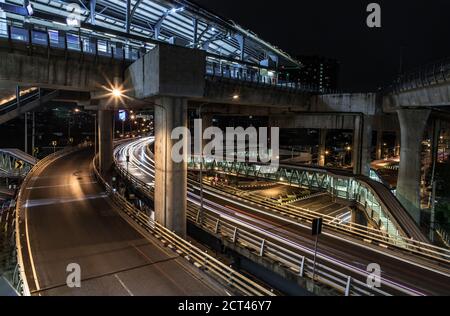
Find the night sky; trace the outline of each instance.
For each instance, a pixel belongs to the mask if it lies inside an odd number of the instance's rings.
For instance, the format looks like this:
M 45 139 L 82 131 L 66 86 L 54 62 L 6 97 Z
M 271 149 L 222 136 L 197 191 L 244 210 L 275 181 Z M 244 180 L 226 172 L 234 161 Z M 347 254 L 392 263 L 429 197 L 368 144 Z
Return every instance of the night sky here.
M 341 65 L 340 88 L 351 91 L 370 91 L 391 81 L 399 73 L 401 56 L 403 54 L 403 69 L 410 69 L 435 60 L 450 56 L 450 0 L 393 0 L 377 1 L 355 0 L 274 0 L 270 1 L 252 0 L 193 0 L 193 1 L 225 18 L 233 20 L 242 26 L 251 30 L 267 41 L 281 48 L 294 56 L 315 54 L 338 59 Z M 371 29 L 366 26 L 366 6 L 374 1 L 381 5 L 381 10 L 382 29 Z

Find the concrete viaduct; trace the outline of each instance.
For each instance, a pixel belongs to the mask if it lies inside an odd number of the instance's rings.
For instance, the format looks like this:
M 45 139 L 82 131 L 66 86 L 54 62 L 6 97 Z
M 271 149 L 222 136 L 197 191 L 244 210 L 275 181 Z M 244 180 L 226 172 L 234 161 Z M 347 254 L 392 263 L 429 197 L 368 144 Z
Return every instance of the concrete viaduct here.
M 319 95 L 286 87 L 262 85 L 208 74 L 207 54 L 202 50 L 192 49 L 171 45 L 160 44 L 146 53 L 141 52 L 137 61 L 119 60 L 109 56 L 92 55 L 47 47 L 30 46 L 1 39 L 0 44 L 0 86 L 4 89 L 13 89 L 15 85 L 39 87 L 57 90 L 82 91 L 91 93 L 91 105 L 97 106 L 99 122 L 99 150 L 101 171 L 107 172 L 112 167 L 112 124 L 113 110 L 123 106 L 105 96 L 105 87 L 111 87 L 113 83 L 119 83 L 133 99 L 126 101 L 126 107 L 130 109 L 155 104 L 156 141 L 155 146 L 156 161 L 155 208 L 157 219 L 167 227 L 185 237 L 186 231 L 185 223 L 187 167 L 185 163 L 174 163 L 167 150 L 175 142 L 169 137 L 173 127 L 187 126 L 187 107 L 205 104 L 205 118 L 214 115 L 268 115 L 271 126 L 298 128 L 317 128 L 322 130 L 320 163 L 324 161 L 324 141 L 327 129 L 348 129 L 354 132 L 353 159 L 354 173 L 368 175 L 373 131 L 398 131 L 401 136 L 401 158 L 399 179 L 397 189 L 398 197 L 413 218 L 418 222 L 420 213 L 419 187 L 420 183 L 420 149 L 423 133 L 433 107 L 450 104 L 450 87 L 448 82 L 439 85 L 386 94 L 374 93 L 358 94 Z M 239 99 L 233 99 L 232 95 L 239 95 Z

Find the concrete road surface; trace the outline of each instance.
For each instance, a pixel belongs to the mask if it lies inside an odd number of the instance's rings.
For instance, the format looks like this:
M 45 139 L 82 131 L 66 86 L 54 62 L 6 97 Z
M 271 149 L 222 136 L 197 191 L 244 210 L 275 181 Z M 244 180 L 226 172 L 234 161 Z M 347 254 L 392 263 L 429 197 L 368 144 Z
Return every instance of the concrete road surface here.
M 31 180 L 23 195 L 25 218 L 21 231 L 24 259 L 28 282 L 33 295 L 176 295 L 184 296 L 227 295 L 226 291 L 175 253 L 160 246 L 157 240 L 145 239 L 117 214 L 105 194 L 103 187 L 95 181 L 91 167 L 93 150 L 84 150 L 57 160 L 41 171 Z M 78 264 L 81 269 L 81 288 L 69 288 L 66 284 L 66 279 L 69 274 L 66 269 L 70 263 Z

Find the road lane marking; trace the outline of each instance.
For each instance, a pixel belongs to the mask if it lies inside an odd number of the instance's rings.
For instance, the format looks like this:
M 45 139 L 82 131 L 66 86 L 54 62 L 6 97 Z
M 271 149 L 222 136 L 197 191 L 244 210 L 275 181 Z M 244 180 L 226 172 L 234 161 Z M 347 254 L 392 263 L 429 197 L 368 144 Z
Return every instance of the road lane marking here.
M 119 277 L 117 274 L 114 274 L 114 276 L 119 282 L 122 286 L 128 293 L 130 296 L 134 296 L 134 295 L 131 291 Z
M 27 221 L 28 213 L 28 208 L 25 207 L 25 228 L 27 244 L 30 260 L 33 276 L 35 283 L 37 291 L 41 290 L 40 289 L 39 281 L 38 280 L 34 262 L 31 246 L 30 242 L 28 224 L 28 219 Z
M 66 184 L 57 185 L 49 186 L 41 186 L 31 187 L 27 187 L 26 190 L 43 189 L 55 188 L 66 187 L 77 185 L 87 185 L 99 183 L 97 181 L 93 181 L 91 182 L 81 182 Z

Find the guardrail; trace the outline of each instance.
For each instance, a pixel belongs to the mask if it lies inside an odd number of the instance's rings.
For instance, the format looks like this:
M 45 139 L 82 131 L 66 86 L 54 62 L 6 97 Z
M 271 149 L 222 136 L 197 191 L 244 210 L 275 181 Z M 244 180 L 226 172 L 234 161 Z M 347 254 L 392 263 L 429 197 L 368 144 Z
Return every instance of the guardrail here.
M 279 79 L 280 71 L 272 70 L 265 68 L 261 68 L 255 65 L 240 64 L 236 59 L 232 61 L 221 58 L 216 58 L 208 56 L 206 62 L 206 75 L 212 78 L 230 79 L 251 84 L 257 87 L 264 87 L 275 88 L 286 91 L 290 93 L 334 93 L 334 90 L 322 89 L 313 85 L 304 85 L 299 82 L 293 82 Z
M 439 225 L 435 225 L 438 227 L 435 230 L 437 234 L 438 234 L 442 241 L 446 246 L 450 248 L 450 236 L 447 230 Z
M 409 72 L 403 74 L 399 76 L 393 84 L 386 89 L 391 92 L 399 92 L 416 89 L 422 88 L 443 83 L 450 81 L 450 58 L 446 58 L 441 60 L 434 62 L 418 68 Z
M 23 181 L 17 197 L 16 210 L 15 230 L 16 234 L 16 242 L 17 264 L 18 262 L 17 271 L 18 269 L 17 277 L 19 278 L 20 288 L 20 294 L 24 296 L 29 296 L 31 295 L 25 270 L 24 269 L 24 264 L 22 252 L 22 247 L 20 237 L 20 226 L 24 219 L 24 215 L 22 211 L 23 205 L 22 197 L 23 191 L 28 185 L 31 179 L 36 172 L 43 169 L 56 159 L 57 159 L 74 152 L 86 147 L 93 145 L 89 143 L 85 143 L 77 146 L 64 149 L 49 155 L 43 159 L 38 162 L 30 171 Z
M 107 183 L 100 174 L 97 168 L 96 159 L 93 160 L 94 171 L 97 178 L 105 187 L 108 194 L 119 207 L 120 210 L 137 223 L 144 229 L 158 239 L 169 244 L 183 257 L 205 272 L 213 276 L 214 278 L 246 295 L 259 296 L 274 296 L 273 292 L 265 288 L 229 267 L 164 227 L 136 208 L 130 203 Z
M 15 227 L 15 200 L 4 202 L 0 210 L 0 272 L 3 277 L 16 292 L 18 295 L 22 290 L 22 284 L 18 274 L 18 268 L 16 251 L 15 238 L 16 234 Z
M 236 197 L 236 192 L 225 192 L 221 190 L 217 192 L 244 201 L 251 201 L 263 207 L 270 208 L 271 211 L 275 211 L 282 215 L 289 217 L 293 217 L 299 220 L 311 223 L 314 218 L 322 217 L 324 221 L 325 226 L 333 230 L 359 237 L 365 242 L 369 241 L 372 243 L 377 242 L 384 246 L 390 246 L 396 249 L 403 249 L 415 254 L 450 264 L 450 250 L 430 244 L 414 240 L 398 235 L 395 236 L 384 233 L 380 230 L 355 223 L 341 223 L 337 221 L 335 217 L 322 214 L 318 212 L 304 208 L 292 205 L 276 205 L 265 200 L 265 199 L 247 195 L 243 198 Z M 370 206 L 362 204 L 360 200 L 355 201 L 366 209 Z M 209 190 L 218 190 L 215 188 L 209 187 Z M 227 174 L 238 175 L 230 172 Z M 279 182 L 284 183 L 287 181 L 280 181 Z
M 199 208 L 195 207 L 192 203 L 188 203 L 187 216 L 188 220 L 203 229 L 227 241 L 244 248 L 249 249 L 259 256 L 267 258 L 279 264 L 288 271 L 302 277 L 312 279 L 313 261 L 305 256 L 313 254 L 310 250 L 305 250 L 287 243 L 280 238 L 274 240 L 274 237 L 261 236 L 262 232 L 248 227 L 244 227 L 233 222 L 216 214 L 212 214 L 206 210 L 201 214 Z M 355 270 L 350 274 L 346 274 L 330 267 L 337 265 L 324 257 L 321 259 L 330 265 L 320 264 L 316 264 L 316 271 L 314 280 L 330 287 L 345 295 L 392 295 L 385 290 L 371 287 L 365 283 L 355 278 Z M 148 197 L 153 198 L 154 193 L 153 188 L 136 177 L 123 168 L 114 156 L 116 169 L 120 175 L 134 185 L 139 190 Z M 392 283 L 386 285 L 389 289 L 398 293 L 410 295 L 420 295 L 416 292 Z M 368 276 L 367 271 L 356 271 L 356 275 L 366 280 Z M 340 265 L 336 268 L 343 270 L 349 269 L 344 265 Z
M 276 241 L 272 241 L 266 237 L 260 236 L 261 232 L 257 230 L 240 226 L 233 222 L 215 215 L 205 212 L 201 215 L 200 210 L 196 210 L 190 207 L 187 212 L 188 219 L 199 227 L 230 243 L 249 250 L 257 256 L 268 258 L 282 266 L 285 269 L 296 275 L 310 279 L 330 287 L 347 296 L 352 295 L 358 296 L 365 295 L 382 295 L 389 296 L 390 294 L 382 290 L 370 287 L 365 283 L 351 276 L 336 270 L 324 264 L 316 263 L 314 268 L 314 261 L 300 253 L 289 249 L 289 245 Z M 403 293 L 403 289 L 398 288 L 399 291 Z M 307 254 L 312 255 L 312 251 Z

